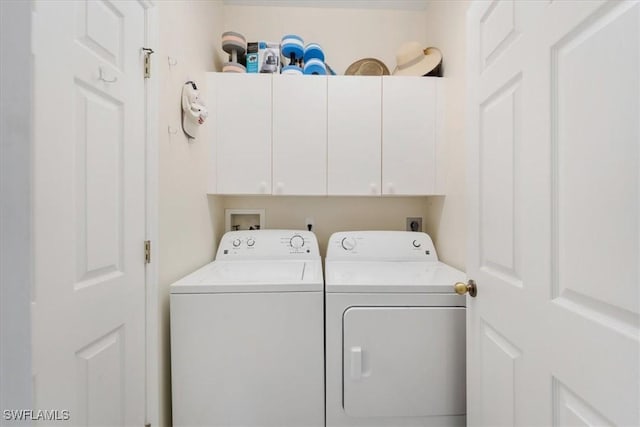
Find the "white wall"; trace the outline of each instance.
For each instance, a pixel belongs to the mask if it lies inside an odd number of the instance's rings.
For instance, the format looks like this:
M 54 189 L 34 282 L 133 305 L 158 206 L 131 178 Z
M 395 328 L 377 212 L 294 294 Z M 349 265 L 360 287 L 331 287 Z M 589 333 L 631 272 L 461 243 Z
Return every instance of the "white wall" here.
M 429 205 L 429 213 L 426 227 L 430 230 L 441 259 L 454 266 L 464 270 L 466 254 L 466 164 L 465 134 L 466 52 L 466 11 L 470 1 L 457 0 L 459 1 L 432 1 L 427 9 L 425 23 L 427 44 L 436 46 L 443 52 L 446 100 L 445 111 L 445 154 L 446 186 L 445 191 L 446 197 L 430 198 Z
M 154 59 L 159 81 L 159 115 L 158 120 L 159 150 L 159 240 L 153 262 L 159 263 L 159 300 L 160 358 L 159 364 L 160 400 L 160 416 L 159 425 L 164 426 L 171 424 L 169 313 L 169 285 L 179 278 L 212 260 L 219 231 L 214 224 L 212 210 L 216 210 L 216 199 L 206 196 L 207 146 L 204 140 L 188 141 L 181 129 L 181 88 L 188 79 L 196 81 L 202 93 L 206 94 L 204 73 L 221 68 L 216 53 L 222 28 L 222 3 L 218 1 L 162 1 L 155 2 L 158 8 L 160 41 Z M 178 62 L 173 66 L 168 66 L 168 56 Z M 174 135 L 169 135 L 168 126 L 178 132 Z
M 396 64 L 395 53 L 402 43 L 409 41 L 426 41 L 425 10 L 400 10 L 288 7 L 231 6 L 225 5 L 224 29 L 238 32 L 244 35 L 248 41 L 263 40 L 277 42 L 286 34 L 297 34 L 307 42 L 318 42 L 324 49 L 326 62 L 339 74 L 343 74 L 347 67 L 358 59 L 374 57 L 383 61 L 392 73 Z
M 361 224 L 348 219 L 333 216 L 329 213 L 334 209 L 347 210 L 352 218 L 365 217 L 369 228 L 404 229 L 404 216 L 419 205 L 425 219 L 424 229 L 433 237 L 441 259 L 464 270 L 466 251 L 466 217 L 464 116 L 465 66 L 465 21 L 468 1 L 434 1 L 424 10 L 398 10 L 290 7 L 224 6 L 224 29 L 240 32 L 249 40 L 264 39 L 277 42 L 286 33 L 300 34 L 307 41 L 315 41 L 322 45 L 326 54 L 326 60 L 338 73 L 342 73 L 355 60 L 368 56 L 380 58 L 392 72 L 395 65 L 395 51 L 403 42 L 415 40 L 427 46 L 438 46 L 443 53 L 446 82 L 445 156 L 446 180 L 446 197 L 411 198 L 391 199 L 377 202 L 384 213 L 379 217 L 370 218 L 367 208 L 377 203 L 368 198 L 348 199 L 332 198 L 283 198 L 280 203 L 254 198 L 224 198 L 223 208 L 238 207 L 274 207 L 268 218 L 279 217 L 278 224 L 282 227 L 298 228 L 305 217 L 300 218 L 301 212 L 310 209 L 304 207 L 323 201 L 316 207 L 327 220 L 317 224 L 325 230 L 317 230 L 324 236 L 342 229 L 357 229 Z
M 31 323 L 31 232 L 31 179 L 32 169 L 31 152 L 32 68 L 31 45 L 31 3 L 23 1 L 1 1 L 0 7 L 0 111 L 0 319 L 0 411 L 7 409 L 24 409 L 32 407 Z M 0 423 L 4 425 L 27 425 L 27 422 L 9 422 L 2 417 Z
M 428 209 L 428 199 L 423 197 L 302 197 L 256 196 L 252 197 L 240 196 L 225 196 L 220 202 L 226 208 L 264 208 L 266 218 L 265 227 L 273 229 L 304 229 L 306 217 L 313 217 L 315 225 L 313 230 L 318 238 L 322 257 L 324 256 L 328 239 L 333 232 L 345 230 L 405 230 L 406 224 L 406 217 L 426 217 Z M 432 230 L 423 230 L 429 233 Z
M 424 229 L 434 238 L 441 259 L 460 268 L 464 267 L 466 241 L 464 115 L 465 63 L 465 16 L 467 2 L 432 2 L 426 11 L 291 7 L 231 6 L 219 2 L 157 1 L 160 19 L 160 45 L 155 59 L 160 69 L 159 176 L 160 251 L 156 260 L 160 266 L 160 290 L 161 362 L 159 368 L 163 411 L 159 425 L 170 425 L 170 402 L 168 300 L 168 284 L 212 259 L 216 245 L 223 232 L 225 208 L 265 208 L 267 228 L 303 228 L 305 217 L 313 217 L 322 252 L 331 233 L 340 230 L 375 229 L 404 229 L 406 216 L 424 216 Z M 222 197 L 206 196 L 206 145 L 204 140 L 189 144 L 180 130 L 180 89 L 185 80 L 194 79 L 204 88 L 203 72 L 219 70 L 226 55 L 220 48 L 220 34 L 228 30 L 240 32 L 249 40 L 279 41 L 284 33 L 294 33 L 321 44 L 325 50 L 328 63 L 340 74 L 353 62 L 364 57 L 378 57 L 393 71 L 396 50 L 403 42 L 417 40 L 427 46 L 437 46 L 444 52 L 447 83 L 446 120 L 447 152 L 447 197 L 352 198 L 344 197 Z M 176 60 L 178 65 L 168 67 L 167 55 Z M 179 131 L 175 136 L 167 134 L 167 125 Z

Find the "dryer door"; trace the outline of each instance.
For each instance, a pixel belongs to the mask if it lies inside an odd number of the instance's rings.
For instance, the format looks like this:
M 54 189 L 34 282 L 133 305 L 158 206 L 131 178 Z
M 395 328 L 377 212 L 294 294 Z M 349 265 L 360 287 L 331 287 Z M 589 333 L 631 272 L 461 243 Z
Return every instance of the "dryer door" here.
M 465 414 L 465 309 L 461 307 L 350 307 L 343 315 L 343 405 L 347 415 L 362 417 L 413 417 L 459 415 Z

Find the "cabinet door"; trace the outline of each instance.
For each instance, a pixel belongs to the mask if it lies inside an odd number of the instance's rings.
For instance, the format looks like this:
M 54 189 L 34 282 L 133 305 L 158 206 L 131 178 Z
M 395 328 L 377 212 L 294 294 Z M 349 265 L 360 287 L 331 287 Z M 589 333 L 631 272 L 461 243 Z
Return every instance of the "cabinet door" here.
M 272 78 L 270 74 L 255 74 L 213 73 L 209 80 L 209 99 L 215 100 L 214 119 L 210 122 L 212 139 L 211 162 L 214 167 L 213 180 L 209 187 L 212 192 L 219 194 L 271 194 L 271 144 L 272 122 L 271 114 Z
M 380 195 L 381 161 L 381 77 L 347 76 L 330 76 L 328 80 L 328 191 L 329 195 Z
M 314 76 L 274 75 L 273 80 L 273 154 L 272 158 L 273 174 L 273 195 L 327 195 L 326 179 L 327 165 L 327 77 Z
M 437 78 L 419 77 L 390 77 L 383 77 L 382 116 L 382 194 L 427 195 L 436 193 L 436 175 L 437 121 L 437 86 L 440 82 Z

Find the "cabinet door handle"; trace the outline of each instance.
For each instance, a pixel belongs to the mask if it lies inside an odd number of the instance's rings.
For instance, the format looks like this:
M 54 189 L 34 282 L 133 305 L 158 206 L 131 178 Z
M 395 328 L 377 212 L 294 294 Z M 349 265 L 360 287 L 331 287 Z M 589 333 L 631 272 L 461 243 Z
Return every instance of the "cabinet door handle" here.
M 262 181 L 259 185 L 259 192 L 262 193 L 266 193 L 267 187 L 267 183 L 264 181 Z
M 391 195 L 392 194 L 396 191 L 395 190 L 394 186 L 392 182 L 389 182 L 387 186 L 388 187 L 388 191 Z
M 370 186 L 370 190 L 372 194 L 377 194 L 377 185 L 375 183 L 371 183 Z
M 278 182 L 276 186 L 276 191 L 279 195 L 280 194 L 283 192 L 284 184 L 282 182 Z

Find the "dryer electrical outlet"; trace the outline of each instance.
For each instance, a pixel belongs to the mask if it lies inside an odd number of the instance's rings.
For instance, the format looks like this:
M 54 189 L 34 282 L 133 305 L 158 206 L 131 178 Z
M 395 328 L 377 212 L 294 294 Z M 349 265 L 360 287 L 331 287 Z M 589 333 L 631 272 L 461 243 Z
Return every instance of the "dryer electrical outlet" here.
M 422 232 L 422 217 L 407 217 L 406 220 L 406 231 Z

